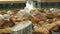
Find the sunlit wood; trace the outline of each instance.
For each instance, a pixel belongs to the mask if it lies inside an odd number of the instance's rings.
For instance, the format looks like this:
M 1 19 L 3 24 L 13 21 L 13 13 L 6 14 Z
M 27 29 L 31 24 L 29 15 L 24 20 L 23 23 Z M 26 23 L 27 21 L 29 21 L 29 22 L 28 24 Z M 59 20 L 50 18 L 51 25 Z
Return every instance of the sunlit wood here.
M 25 3 L 26 0 L 0 0 L 0 4 L 4 4 L 13 3 Z

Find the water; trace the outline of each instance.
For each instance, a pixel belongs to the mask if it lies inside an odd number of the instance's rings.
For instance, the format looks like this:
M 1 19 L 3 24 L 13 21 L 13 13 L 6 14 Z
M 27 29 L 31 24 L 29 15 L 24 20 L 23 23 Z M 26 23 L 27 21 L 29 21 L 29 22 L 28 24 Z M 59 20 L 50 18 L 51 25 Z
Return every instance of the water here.
M 60 2 L 42 2 L 40 3 L 42 8 L 56 8 L 60 9 Z
M 19 9 L 23 9 L 26 5 L 26 3 L 14 3 L 13 5 L 9 4 L 0 4 L 0 10 L 8 10 Z M 40 8 L 56 8 L 60 9 L 60 2 L 38 2 L 39 4 L 40 6 L 41 4 Z
M 10 4 L 0 4 L 0 10 L 8 10 L 19 9 L 23 9 L 25 7 L 25 3 L 16 3 L 12 5 Z

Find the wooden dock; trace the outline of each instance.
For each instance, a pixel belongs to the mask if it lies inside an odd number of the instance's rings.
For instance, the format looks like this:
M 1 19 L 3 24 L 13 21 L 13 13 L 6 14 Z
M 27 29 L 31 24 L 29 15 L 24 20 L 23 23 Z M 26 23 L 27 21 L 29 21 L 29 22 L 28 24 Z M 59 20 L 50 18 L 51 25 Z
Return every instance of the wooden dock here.
M 27 1 L 25 0 L 0 0 L 0 4 L 4 4 L 13 3 L 25 3 Z

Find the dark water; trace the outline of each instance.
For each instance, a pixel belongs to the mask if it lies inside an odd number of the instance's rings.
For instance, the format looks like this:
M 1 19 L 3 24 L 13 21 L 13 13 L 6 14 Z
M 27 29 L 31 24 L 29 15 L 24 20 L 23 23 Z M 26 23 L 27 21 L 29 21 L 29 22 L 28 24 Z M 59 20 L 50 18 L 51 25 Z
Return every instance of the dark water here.
M 44 2 L 40 3 L 42 8 L 56 8 L 60 9 L 60 2 Z
M 60 2 L 35 2 L 36 7 L 38 7 L 38 4 L 40 8 L 56 8 L 60 9 Z
M 23 9 L 25 7 L 25 3 L 16 3 L 12 5 L 10 4 L 0 4 L 0 10 L 8 10 L 19 9 Z
M 26 5 L 26 3 L 16 3 L 12 5 L 10 4 L 0 4 L 0 10 L 8 10 L 19 9 L 23 9 Z M 60 2 L 38 2 L 41 8 L 56 8 L 60 9 Z M 37 4 L 36 3 L 36 5 L 37 5 Z

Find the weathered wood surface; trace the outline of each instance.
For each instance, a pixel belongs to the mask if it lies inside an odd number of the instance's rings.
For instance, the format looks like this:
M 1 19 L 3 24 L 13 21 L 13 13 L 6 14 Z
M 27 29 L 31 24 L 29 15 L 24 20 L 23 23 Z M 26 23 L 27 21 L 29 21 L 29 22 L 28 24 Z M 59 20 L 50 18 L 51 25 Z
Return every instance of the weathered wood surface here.
M 4 4 L 13 3 L 25 3 L 26 0 L 0 0 L 0 4 Z

